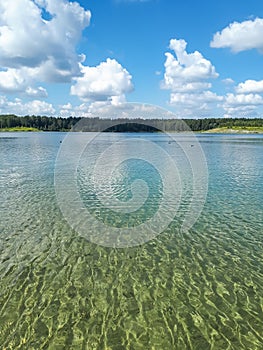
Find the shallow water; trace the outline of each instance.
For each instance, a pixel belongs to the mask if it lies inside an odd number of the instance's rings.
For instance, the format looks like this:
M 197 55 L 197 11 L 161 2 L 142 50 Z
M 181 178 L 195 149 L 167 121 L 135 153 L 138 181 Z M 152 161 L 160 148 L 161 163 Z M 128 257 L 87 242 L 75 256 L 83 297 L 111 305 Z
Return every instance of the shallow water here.
M 65 133 L 0 133 L 0 275 L 1 279 L 0 300 L 0 349 L 103 349 L 107 350 L 136 349 L 159 350 L 182 349 L 262 349 L 263 339 L 262 333 L 263 325 L 263 258 L 263 135 L 197 135 L 205 154 L 209 173 L 208 195 L 201 216 L 189 231 L 181 231 L 179 226 L 186 209 L 189 192 L 187 165 L 180 161 L 180 151 L 177 161 L 181 164 L 183 195 L 178 214 L 165 231 L 152 240 L 136 247 L 128 247 L 120 249 L 100 246 L 90 242 L 72 229 L 60 211 L 54 186 L 54 171 L 57 154 Z M 81 198 L 89 210 L 112 226 L 134 225 L 148 219 L 157 208 L 156 204 L 162 190 L 161 179 L 153 168 L 141 161 L 137 163 L 133 160 L 116 170 L 114 187 L 120 199 L 129 200 L 132 194 L 128 189 L 135 177 L 142 177 L 149 182 L 149 199 L 135 216 L 125 215 L 120 219 L 102 208 L 87 182 L 89 178 L 89 161 L 100 148 L 96 146 L 80 159 L 78 184 Z M 139 137 L 158 143 L 168 151 L 171 146 L 166 135 L 156 134 L 140 134 Z M 130 134 L 103 134 L 101 141 L 104 146 L 133 136 Z M 88 225 L 87 231 L 93 230 Z

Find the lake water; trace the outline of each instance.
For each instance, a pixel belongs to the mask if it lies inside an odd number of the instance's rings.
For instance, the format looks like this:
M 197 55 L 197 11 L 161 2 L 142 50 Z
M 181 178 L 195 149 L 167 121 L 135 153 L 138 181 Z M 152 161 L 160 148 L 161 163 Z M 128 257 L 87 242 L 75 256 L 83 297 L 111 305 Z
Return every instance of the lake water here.
M 78 191 L 84 209 L 109 228 L 99 245 L 94 243 L 100 235 L 93 221 L 84 221 L 80 233 L 70 221 L 75 220 L 74 213 L 69 221 L 58 199 L 60 195 L 54 185 L 54 175 L 58 161 L 57 156 L 66 139 L 64 133 L 0 133 L 0 345 L 1 349 L 29 349 L 148 350 L 262 349 L 263 339 L 263 186 L 263 135 L 196 135 L 205 155 L 208 172 L 208 191 L 201 214 L 189 230 L 180 229 L 193 191 L 190 179 L 191 168 L 183 159 L 183 153 L 176 143 L 163 134 L 137 134 L 137 138 L 157 144 L 174 158 L 179 169 L 176 179 L 182 182 L 175 189 L 180 201 L 177 212 L 163 231 L 151 239 L 142 235 L 145 242 L 138 245 L 129 242 L 120 249 L 110 245 L 111 230 L 124 227 L 134 227 L 148 221 L 158 208 L 164 189 L 160 173 L 143 159 L 136 160 L 132 155 L 142 143 L 135 142 L 128 161 L 121 164 L 112 174 L 112 189 L 119 200 L 114 208 L 103 208 L 99 199 L 109 190 L 106 183 L 99 183 L 96 189 L 90 185 L 91 177 L 90 171 L 100 151 L 115 143 L 134 138 L 133 134 L 104 134 L 79 157 L 76 175 Z M 148 197 L 140 208 L 132 210 L 142 199 L 139 195 L 124 214 L 117 204 L 132 200 L 131 184 L 138 179 L 148 185 Z M 66 174 L 74 158 L 61 160 L 58 174 L 62 180 L 58 191 L 67 193 L 68 186 Z M 174 197 L 168 190 L 164 213 L 172 208 Z M 193 149 L 198 145 L 182 134 L 177 138 Z M 169 167 L 162 156 L 153 161 L 168 172 Z M 198 186 L 198 199 L 206 189 L 204 183 Z M 98 180 L 107 177 L 100 168 Z M 122 155 L 112 152 L 116 159 Z M 76 134 L 81 140 L 84 134 Z

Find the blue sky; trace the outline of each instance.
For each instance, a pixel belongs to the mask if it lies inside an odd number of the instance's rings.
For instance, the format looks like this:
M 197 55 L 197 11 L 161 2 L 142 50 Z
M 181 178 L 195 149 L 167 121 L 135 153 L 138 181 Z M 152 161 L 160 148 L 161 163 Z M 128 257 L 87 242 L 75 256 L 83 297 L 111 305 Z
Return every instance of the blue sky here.
M 71 2 L 67 0 L 1 0 L 0 9 L 0 113 L 31 114 L 46 114 L 66 117 L 70 115 L 88 116 L 108 105 L 118 106 L 127 102 L 138 102 L 158 105 L 172 111 L 179 117 L 262 117 L 263 107 L 263 6 L 259 0 L 238 2 L 232 0 L 216 2 L 187 0 L 180 2 L 169 0 L 121 0 L 85 1 Z

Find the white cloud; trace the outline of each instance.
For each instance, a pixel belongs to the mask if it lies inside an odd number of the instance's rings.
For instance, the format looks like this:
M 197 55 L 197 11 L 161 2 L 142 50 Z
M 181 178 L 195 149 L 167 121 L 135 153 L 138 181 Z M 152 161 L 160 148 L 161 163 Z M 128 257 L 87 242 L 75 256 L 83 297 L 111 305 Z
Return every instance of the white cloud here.
M 155 118 L 170 119 L 175 117 L 175 114 L 170 111 L 163 109 L 159 108 L 158 106 L 146 104 L 136 103 L 123 102 L 123 103 L 114 105 L 108 101 L 96 101 L 90 104 L 88 103 L 84 103 L 78 106 L 72 106 L 70 103 L 60 106 L 61 109 L 59 115 L 66 117 L 71 115 L 71 116 L 94 117 L 107 118 L 111 117 L 111 119 L 124 118 L 135 118 L 150 119 Z
M 37 81 L 50 82 L 67 82 L 71 81 L 72 77 L 80 74 L 79 63 L 83 61 L 83 56 L 77 54 L 75 48 L 81 36 L 82 30 L 89 25 L 91 15 L 89 11 L 85 11 L 77 2 L 70 2 L 66 0 L 19 0 L 13 1 L 5 0 L 1 0 L 0 5 L 0 67 L 2 67 L 1 75 L 6 77 L 7 84 L 0 84 L 1 91 L 17 91 L 24 90 Z M 49 14 L 49 19 L 44 14 Z
M 24 76 L 20 70 L 14 69 L 9 69 L 4 71 L 0 71 L 0 90 L 7 93 L 11 92 L 18 92 L 23 91 L 28 83 L 28 79 Z
M 263 97 L 258 94 L 238 94 L 236 95 L 232 93 L 230 93 L 226 95 L 225 103 L 230 106 L 251 105 L 262 105 L 263 103 Z
M 263 80 L 259 81 L 251 80 L 247 80 L 244 82 L 239 83 L 237 87 L 236 88 L 237 93 L 263 93 Z
M 195 90 L 206 89 L 208 86 L 206 80 L 217 77 L 218 75 L 215 70 L 215 68 L 210 61 L 204 58 L 200 52 L 196 51 L 193 53 L 187 53 L 186 50 L 187 43 L 183 40 L 171 39 L 169 48 L 175 52 L 176 57 L 169 52 L 165 53 L 166 57 L 165 68 L 164 80 L 162 84 L 162 88 L 169 89 L 173 91 L 177 91 L 182 89 L 182 85 L 190 87 L 190 90 Z
M 15 69 L 11 68 L 4 71 L 0 71 L 0 91 L 7 93 L 21 93 L 27 96 L 37 98 L 46 98 L 48 95 L 46 90 L 42 87 L 37 87 L 35 88 L 31 86 L 33 82 L 32 76 L 29 74 L 30 70 L 29 68 L 24 68 L 19 69 Z
M 263 50 L 263 18 L 257 18 L 253 20 L 249 20 L 241 22 L 233 22 L 228 26 L 224 28 L 221 32 L 217 32 L 213 37 L 213 39 L 210 44 L 211 47 L 216 48 L 230 48 L 234 52 L 238 52 L 251 49 L 257 49 L 261 51 Z
M 87 102 L 88 103 L 85 102 L 81 104 L 76 106 L 72 106 L 71 102 L 61 106 L 60 107 L 59 115 L 63 117 L 67 117 L 71 116 L 78 117 L 97 117 L 98 115 L 102 115 L 106 114 L 106 117 L 108 117 L 107 111 L 108 113 L 109 109 L 110 108 L 114 108 L 111 110 L 118 110 L 121 106 L 125 106 L 127 105 L 126 101 L 119 101 L 117 98 L 117 101 L 113 101 L 109 100 L 105 101 L 95 101 L 91 103 Z
M 225 78 L 227 79 L 223 79 L 222 82 L 227 85 L 231 85 L 235 83 L 235 81 L 231 78 Z
M 198 51 L 188 54 L 186 50 L 187 44 L 185 40 L 172 39 L 170 42 L 169 48 L 174 51 L 175 56 L 169 52 L 165 52 L 166 58 L 164 79 L 161 84 L 161 89 L 167 89 L 171 91 L 170 100 L 170 104 L 174 105 L 180 113 L 180 115 L 191 116 L 191 115 L 195 116 L 205 110 L 208 110 L 211 104 L 222 100 L 222 97 L 208 90 L 212 87 L 210 80 L 218 77 L 218 74 L 210 61 L 203 57 L 203 55 Z
M 260 107 L 263 106 L 263 98 L 261 94 L 263 91 L 263 81 L 247 80 L 238 84 L 235 88 L 235 93 L 227 93 L 222 104 L 222 107 L 225 112 L 225 117 L 257 117 L 259 112 Z
M 254 118 L 258 117 L 258 112 L 256 107 L 252 105 L 251 106 L 247 105 L 247 106 L 228 107 L 224 107 L 225 111 L 224 118 L 249 118 L 253 117 Z
M 101 114 L 103 114 L 104 111 L 108 111 L 108 108 L 112 107 L 117 109 L 120 105 L 121 104 L 112 104 L 111 101 L 95 101 L 91 103 L 85 103 L 85 102 L 81 104 L 76 106 L 72 106 L 71 102 L 61 106 L 60 105 L 59 115 L 63 117 L 67 117 L 71 116 L 76 117 L 96 117 Z M 122 105 L 126 105 L 125 101 Z M 108 114 L 105 115 L 108 117 Z
M 256 110 L 258 106 L 263 105 L 263 97 L 258 94 L 236 94 L 230 93 L 226 95 L 225 100 L 223 104 L 223 107 L 225 111 L 225 117 L 246 117 L 258 115 Z
M 223 100 L 223 96 L 218 96 L 217 94 L 210 91 L 202 91 L 204 92 L 192 94 L 194 93 L 187 93 L 183 94 L 179 93 L 172 93 L 171 96 L 171 102 L 172 104 L 177 103 L 181 103 L 186 105 L 195 106 L 205 103 L 209 103 L 221 101 Z
M 126 102 L 126 98 L 124 94 L 122 94 L 117 96 L 115 95 L 116 96 L 111 96 L 110 101 L 113 106 L 119 106 Z
M 108 118 L 108 114 L 109 108 L 112 108 L 111 111 L 118 111 L 122 108 L 126 108 L 127 104 L 125 97 L 121 96 L 115 96 L 111 99 L 102 101 L 85 102 L 77 106 L 74 106 L 70 103 L 60 106 L 59 116 L 66 117 L 72 116 L 77 117 L 95 117 L 99 115 L 104 115 L 105 113 Z
M 125 93 L 129 93 L 134 89 L 131 80 L 132 78 L 128 71 L 124 68 L 114 59 L 108 59 L 104 62 L 102 62 L 96 67 L 81 66 L 82 76 L 74 79 L 76 83 L 71 88 L 71 94 L 77 96 L 84 101 L 110 101 L 115 104 L 125 100 Z
M 38 98 L 46 98 L 48 95 L 46 89 L 45 89 L 42 87 L 35 88 L 29 87 L 27 88 L 26 89 L 26 95 L 31 97 Z
M 201 91 L 203 92 L 189 93 L 171 93 L 170 98 L 170 104 L 176 108 L 179 113 L 180 117 L 202 117 L 208 115 L 213 108 L 213 114 L 215 109 L 214 105 L 224 100 L 224 97 L 210 91 Z
M 212 84 L 207 82 L 191 82 L 183 84 L 177 83 L 176 85 L 175 81 L 171 90 L 174 92 L 181 93 L 185 93 L 196 92 L 208 89 L 212 87 Z
M 85 103 L 82 104 L 78 106 L 72 106 L 72 104 L 71 103 L 67 103 L 67 104 L 60 106 L 59 116 L 66 117 L 72 116 L 75 117 L 88 117 L 89 115 L 89 105 Z
M 2 114 L 6 113 L 10 114 L 23 115 L 51 115 L 55 114 L 55 110 L 51 104 L 44 101 L 36 100 L 24 103 L 21 99 L 16 99 L 13 101 L 8 100 L 5 96 L 0 96 L 0 113 Z

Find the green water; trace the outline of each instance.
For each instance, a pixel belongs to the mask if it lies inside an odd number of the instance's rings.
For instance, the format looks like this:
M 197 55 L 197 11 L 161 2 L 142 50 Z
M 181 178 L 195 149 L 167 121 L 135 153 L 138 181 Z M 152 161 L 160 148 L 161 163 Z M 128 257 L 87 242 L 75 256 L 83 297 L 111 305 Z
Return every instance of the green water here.
M 22 134 L 2 133 L 0 137 L 0 273 L 1 280 L 0 297 L 0 349 L 55 349 L 122 350 L 219 349 L 263 349 L 263 190 L 263 137 L 258 135 L 200 135 L 198 138 L 206 156 L 209 173 L 209 183 L 207 199 L 202 214 L 189 232 L 182 232 L 178 226 L 185 209 L 183 202 L 179 214 L 165 231 L 154 239 L 140 246 L 120 249 L 108 248 L 91 243 L 71 229 L 59 208 L 54 187 L 54 170 L 57 153 L 65 135 L 61 133 L 38 133 Z M 84 199 L 91 200 L 89 194 L 83 183 L 88 166 L 83 166 L 80 187 Z M 156 142 L 168 144 L 165 135 L 153 134 L 141 136 Z M 156 189 L 150 182 L 150 189 L 157 198 L 162 186 L 158 177 Z M 120 191 L 120 197 L 130 198 L 130 191 Z M 155 177 L 150 167 L 145 173 L 153 181 Z M 111 142 L 112 135 L 104 135 L 104 143 Z M 114 137 L 123 138 L 131 136 L 121 134 Z M 132 178 L 136 175 L 131 167 Z

